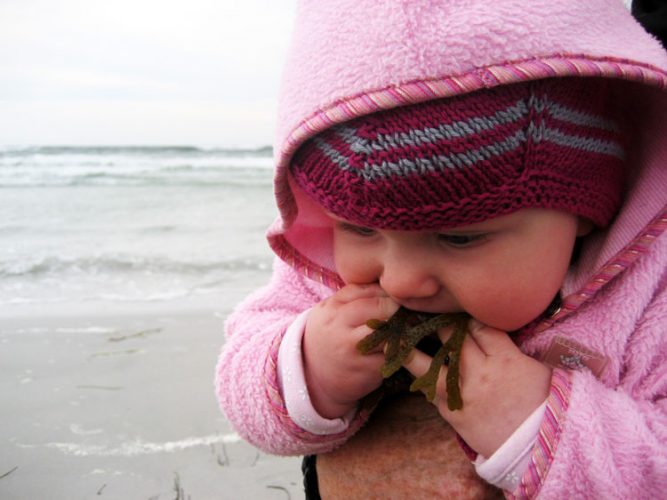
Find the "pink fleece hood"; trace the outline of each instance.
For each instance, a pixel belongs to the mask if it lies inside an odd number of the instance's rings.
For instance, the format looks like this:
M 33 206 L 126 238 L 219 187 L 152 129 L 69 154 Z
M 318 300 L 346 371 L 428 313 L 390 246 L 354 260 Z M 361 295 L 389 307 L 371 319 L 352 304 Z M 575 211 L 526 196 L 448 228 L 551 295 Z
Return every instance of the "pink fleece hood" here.
M 665 194 L 667 190 L 667 92 L 667 51 L 635 21 L 620 0 L 442 0 L 438 1 L 304 0 L 299 2 L 291 47 L 286 64 L 280 98 L 275 152 L 276 156 L 275 190 L 280 216 L 268 231 L 268 241 L 279 257 L 312 278 L 334 287 L 342 284 L 333 264 L 331 227 L 321 210 L 296 187 L 287 172 L 294 153 L 307 139 L 336 124 L 374 112 L 517 82 L 557 77 L 591 77 L 612 79 L 612 92 L 626 129 L 632 132 L 628 144 L 629 177 L 624 203 L 612 226 L 589 237 L 578 265 L 569 275 L 563 288 L 564 305 L 584 302 L 639 255 L 666 226 Z

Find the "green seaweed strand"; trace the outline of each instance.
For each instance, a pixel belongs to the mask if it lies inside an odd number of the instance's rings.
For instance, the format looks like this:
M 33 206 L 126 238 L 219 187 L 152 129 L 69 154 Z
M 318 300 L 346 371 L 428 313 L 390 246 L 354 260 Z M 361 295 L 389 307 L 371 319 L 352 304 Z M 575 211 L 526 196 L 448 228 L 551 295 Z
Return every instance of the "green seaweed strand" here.
M 369 320 L 366 325 L 374 330 L 357 344 L 357 349 L 365 355 L 381 344 L 386 341 L 385 354 L 385 362 L 381 369 L 383 377 L 387 379 L 400 369 L 410 352 L 416 347 L 420 340 L 442 328 L 452 325 L 454 329 L 450 338 L 436 353 L 426 374 L 414 380 L 410 387 L 411 391 L 423 390 L 428 400 L 432 401 L 435 396 L 437 381 L 441 366 L 449 356 L 446 384 L 448 396 L 447 403 L 450 410 L 461 409 L 463 405 L 459 385 L 459 375 L 460 355 L 464 339 L 467 332 L 466 327 L 469 317 L 466 313 L 448 313 L 429 318 L 417 325 L 410 327 L 410 320 L 416 313 L 402 307 L 386 321 L 376 320 Z
M 459 380 L 460 372 L 460 357 L 464 339 L 467 333 L 466 325 L 468 320 L 466 315 L 461 315 L 451 320 L 454 324 L 454 329 L 452 334 L 445 344 L 440 348 L 434 357 L 426 374 L 414 380 L 410 387 L 411 392 L 424 389 L 428 401 L 434 401 L 436 386 L 440 368 L 443 364 L 446 358 L 449 357 L 447 374 L 446 377 L 447 399 L 448 410 L 452 411 L 463 408 L 463 404 L 460 392 Z
M 391 358 L 385 357 L 385 363 L 382 368 L 382 373 L 385 378 L 390 376 L 400 368 L 409 354 L 423 338 L 431 334 L 436 333 L 439 328 L 443 328 L 449 326 L 453 321 L 451 314 L 442 314 L 431 318 L 409 329 L 402 334 L 400 340 L 400 347 L 395 356 Z
M 367 321 L 367 326 L 374 331 L 362 339 L 357 345 L 357 349 L 363 354 L 367 354 L 387 340 L 392 345 L 398 345 L 402 332 L 406 329 L 410 311 L 400 307 L 387 321 L 372 319 Z

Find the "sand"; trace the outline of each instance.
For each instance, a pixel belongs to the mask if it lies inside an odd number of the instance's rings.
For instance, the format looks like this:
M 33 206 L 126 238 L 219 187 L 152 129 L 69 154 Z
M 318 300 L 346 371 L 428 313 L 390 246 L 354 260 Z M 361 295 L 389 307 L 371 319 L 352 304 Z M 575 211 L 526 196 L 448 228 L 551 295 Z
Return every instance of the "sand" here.
M 213 390 L 213 370 L 223 338 L 222 322 L 229 310 L 216 310 L 215 304 L 230 303 L 229 298 L 211 297 L 207 301 L 194 303 L 55 305 L 51 307 L 14 307 L 10 310 L 0 310 L 0 393 L 3 397 L 0 406 L 0 499 L 295 499 L 303 498 L 299 457 L 285 458 L 266 455 L 239 439 L 219 411 Z

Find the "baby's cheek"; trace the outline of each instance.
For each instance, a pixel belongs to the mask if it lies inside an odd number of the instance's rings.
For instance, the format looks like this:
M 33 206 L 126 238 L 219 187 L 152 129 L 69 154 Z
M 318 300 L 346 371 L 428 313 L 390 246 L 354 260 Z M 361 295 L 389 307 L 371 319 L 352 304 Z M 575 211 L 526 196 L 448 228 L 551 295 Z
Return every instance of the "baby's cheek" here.
M 379 277 L 375 271 L 375 267 L 372 262 L 368 262 L 368 259 L 364 259 L 359 256 L 345 254 L 336 256 L 336 270 L 346 284 L 367 284 L 376 283 Z
M 485 294 L 481 292 L 477 299 L 470 303 L 466 308 L 464 304 L 464 309 L 475 318 L 485 324 L 506 332 L 517 330 L 534 320 L 549 305 L 550 299 L 543 306 L 544 298 L 526 295 L 515 295 L 507 293 L 502 294 Z
M 373 277 L 372 273 L 365 272 L 362 270 L 351 269 L 353 270 L 343 268 L 342 272 L 339 267 L 338 272 L 342 279 L 346 284 L 365 285 L 376 283 L 377 279 Z
M 483 323 L 504 331 L 515 331 L 533 321 L 543 313 L 557 294 L 561 285 L 564 272 L 560 269 L 543 269 L 539 271 L 529 270 L 522 266 L 510 272 L 501 268 L 486 273 L 485 277 L 476 277 L 467 281 L 467 286 L 460 288 L 459 301 L 464 310 Z

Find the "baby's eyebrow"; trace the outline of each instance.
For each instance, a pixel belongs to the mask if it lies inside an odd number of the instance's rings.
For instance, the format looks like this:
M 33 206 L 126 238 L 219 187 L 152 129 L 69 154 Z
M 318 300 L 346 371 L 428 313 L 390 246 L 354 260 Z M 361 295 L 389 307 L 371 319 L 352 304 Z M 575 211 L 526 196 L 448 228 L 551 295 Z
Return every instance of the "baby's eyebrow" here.
M 325 215 L 333 219 L 340 220 L 342 220 L 338 217 L 333 213 L 328 210 L 324 209 L 323 208 L 323 213 L 324 211 Z
M 335 221 L 361 227 L 366 227 L 366 226 L 341 218 L 331 212 L 327 210 L 324 210 L 325 214 L 326 215 Z
M 431 232 L 438 234 L 451 235 L 469 235 L 484 234 L 490 232 L 490 230 L 480 229 L 474 228 L 476 229 L 458 228 L 448 228 L 450 229 L 435 230 Z

